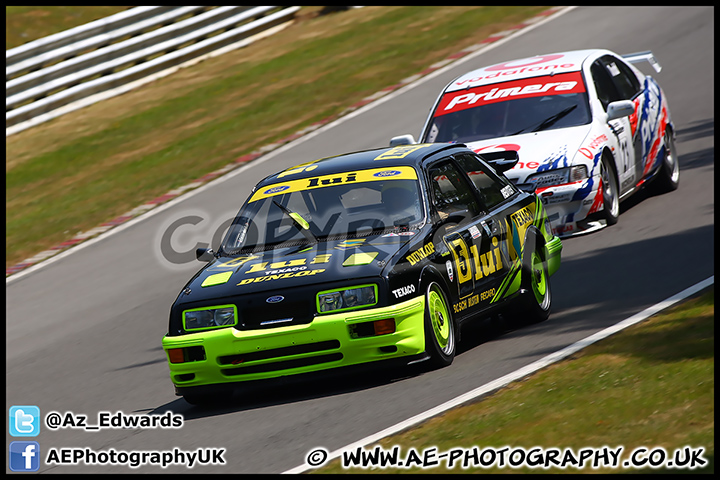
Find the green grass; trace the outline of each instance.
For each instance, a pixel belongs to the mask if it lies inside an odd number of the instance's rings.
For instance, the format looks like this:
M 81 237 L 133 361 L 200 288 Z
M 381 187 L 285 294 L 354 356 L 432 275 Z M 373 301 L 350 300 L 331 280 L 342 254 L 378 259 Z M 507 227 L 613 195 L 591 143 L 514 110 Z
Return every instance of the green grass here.
M 624 447 L 620 460 L 627 460 L 634 449 L 645 446 L 650 451 L 660 446 L 670 455 L 682 447 L 705 448 L 702 457 L 709 462 L 704 468 L 692 470 L 668 469 L 629 469 L 619 468 L 602 470 L 567 468 L 474 468 L 462 469 L 458 464 L 448 471 L 445 460 L 434 469 L 384 469 L 368 470 L 357 468 L 343 471 L 338 460 L 315 472 L 440 473 L 709 473 L 714 472 L 714 290 L 710 291 L 588 347 L 571 358 L 553 365 L 521 381 L 516 382 L 477 402 L 454 409 L 419 426 L 382 440 L 379 445 L 388 451 L 395 445 L 401 446 L 400 459 L 413 447 L 418 453 L 435 446 L 439 454 L 455 448 L 522 447 L 528 450 L 536 447 L 580 450 L 589 447 Z
M 316 122 L 339 114 L 351 105 L 499 31 L 506 30 L 547 7 L 368 7 L 317 17 L 318 7 L 303 8 L 295 25 L 252 45 L 204 62 L 126 94 L 77 111 L 6 138 L 6 267 L 92 228 L 229 163 L 265 145 L 288 136 Z M 15 17 L 26 13 L 6 9 L 8 26 L 15 25 Z M 239 207 L 248 192 L 240 192 L 232 201 Z

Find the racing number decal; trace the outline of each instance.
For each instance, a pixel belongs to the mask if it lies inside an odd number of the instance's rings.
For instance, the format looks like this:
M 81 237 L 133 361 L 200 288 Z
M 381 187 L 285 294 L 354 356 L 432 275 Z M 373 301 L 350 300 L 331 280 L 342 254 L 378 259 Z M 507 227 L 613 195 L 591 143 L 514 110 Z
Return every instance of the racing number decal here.
M 628 140 L 626 136 L 621 137 L 623 138 L 619 138 L 619 145 L 620 155 L 622 159 L 621 163 L 623 166 L 623 174 L 631 169 L 631 161 L 628 144 Z
M 472 228 L 446 235 L 443 240 L 452 254 L 453 260 L 452 264 L 454 273 L 449 280 L 454 283 L 457 279 L 459 303 L 452 305 L 457 313 L 486 300 L 494 302 L 515 291 L 521 268 L 526 231 L 535 221 L 537 216 L 542 213 L 537 197 L 534 202 L 507 213 L 507 217 L 501 222 L 489 222 L 495 226 L 491 229 L 482 221 L 484 235 L 476 228 L 472 236 L 474 240 L 470 239 Z M 494 277 L 497 272 L 504 272 L 500 277 Z M 493 283 L 492 277 L 496 278 L 500 285 Z
M 474 283 L 471 265 L 471 261 L 468 247 L 465 241 L 459 233 L 453 233 L 444 238 L 444 240 L 452 254 L 455 264 L 457 272 L 458 294 L 461 299 L 470 295 L 474 292 Z
M 624 193 L 630 187 L 634 186 L 633 182 L 635 178 L 634 159 L 635 153 L 630 146 L 632 139 L 633 125 L 629 117 L 624 117 L 613 122 L 608 123 L 610 130 L 616 137 L 618 147 L 617 151 L 613 148 L 615 160 L 615 164 L 618 170 L 617 173 L 620 184 L 620 194 Z M 606 141 L 607 136 L 603 135 Z M 597 157 L 587 157 L 591 159 Z
M 460 300 L 474 293 L 476 288 L 475 282 L 488 277 L 503 269 L 503 255 L 499 239 L 494 236 L 487 240 L 487 245 L 483 246 L 482 236 L 478 237 L 479 246 L 471 241 L 469 245 L 459 233 L 453 233 L 443 238 L 452 255 L 457 273 L 458 293 Z
M 477 246 L 473 244 L 471 247 L 471 254 L 474 261 L 475 273 L 475 279 L 478 280 L 484 277 L 487 277 L 493 273 L 502 269 L 503 267 L 502 254 L 497 237 L 493 237 L 490 241 L 490 247 L 488 251 L 478 255 L 478 250 Z

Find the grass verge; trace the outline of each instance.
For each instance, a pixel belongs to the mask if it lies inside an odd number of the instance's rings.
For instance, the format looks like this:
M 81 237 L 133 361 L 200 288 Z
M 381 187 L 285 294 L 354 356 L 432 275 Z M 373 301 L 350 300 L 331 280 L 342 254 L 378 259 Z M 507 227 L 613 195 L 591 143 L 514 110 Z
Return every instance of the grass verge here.
M 420 458 L 435 446 L 436 467 L 424 470 L 411 463 L 411 468 L 393 469 L 342 468 L 338 459 L 313 473 L 669 473 L 714 473 L 714 290 L 709 290 L 685 302 L 585 349 L 574 356 L 504 388 L 480 401 L 454 409 L 419 426 L 382 440 L 378 445 L 389 453 L 394 446 L 400 446 L 399 459 L 413 459 L 409 454 L 411 449 L 419 453 Z M 567 449 L 577 452 L 584 448 L 623 447 L 618 468 L 594 469 L 587 460 L 582 470 L 573 466 L 562 469 L 549 462 L 549 468 L 524 466 L 515 468 L 509 466 L 485 468 L 469 455 L 466 469 L 462 467 L 463 456 L 455 460 L 452 469 L 448 468 L 448 458 L 438 460 L 439 455 L 458 448 L 469 450 L 476 446 L 481 450 L 490 447 L 522 447 L 528 452 L 535 447 Z M 701 468 L 692 469 L 668 468 L 666 461 L 650 469 L 650 452 L 662 447 L 671 461 L 675 451 L 686 447 L 705 448 L 701 456 L 708 462 Z M 648 449 L 635 460 L 645 460 L 644 468 L 622 467 L 633 451 L 641 446 Z M 660 450 L 651 457 L 657 463 L 661 455 Z M 491 456 L 486 456 L 484 461 L 489 464 Z M 373 445 L 364 448 L 371 452 Z
M 6 138 L 6 268 L 53 246 L 230 163 L 241 156 L 345 110 L 349 106 L 469 46 L 477 44 L 494 33 L 508 29 L 546 9 L 542 7 L 366 7 L 318 17 L 319 6 L 302 8 L 295 24 L 277 34 L 249 46 L 203 62 L 125 94 L 85 108 Z M 248 192 L 239 192 L 236 199 L 228 199 L 239 207 Z

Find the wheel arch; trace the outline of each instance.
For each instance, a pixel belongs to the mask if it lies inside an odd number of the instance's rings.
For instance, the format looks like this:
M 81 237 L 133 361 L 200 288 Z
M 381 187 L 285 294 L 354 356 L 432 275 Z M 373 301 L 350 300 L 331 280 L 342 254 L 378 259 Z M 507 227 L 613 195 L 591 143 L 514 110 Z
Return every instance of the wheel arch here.
M 668 121 L 665 126 L 665 132 L 669 131 L 673 142 L 677 142 L 676 133 L 677 133 L 674 126 L 672 122 Z M 663 144 L 663 148 L 667 148 L 667 146 L 665 142 L 665 137 L 663 134 L 662 138 Z
M 524 266 L 526 258 L 529 255 L 528 250 L 528 245 L 533 244 L 530 242 L 534 242 L 536 246 L 539 242 L 539 246 L 542 247 L 540 250 L 543 261 L 547 261 L 547 252 L 545 247 L 546 241 L 544 236 L 540 230 L 536 225 L 529 225 L 525 233 L 523 248 L 523 254 L 522 259 Z
M 421 272 L 418 284 L 418 288 L 424 297 L 426 297 L 428 288 L 432 283 L 436 283 L 440 288 L 447 302 L 448 312 L 452 319 L 453 329 L 456 343 L 460 341 L 461 329 L 457 319 L 452 310 L 453 298 L 451 295 L 451 289 L 444 276 L 436 266 L 431 264 L 424 266 Z
M 547 307 L 525 307 L 527 317 L 532 319 L 531 323 L 542 321 L 548 318 L 550 311 L 551 300 L 549 270 L 550 270 L 549 259 L 549 254 L 546 240 L 540 231 L 536 226 L 532 225 L 526 232 L 525 244 L 523 250 L 521 269 L 520 288 L 522 298 L 521 302 L 526 305 L 532 304 L 532 300 L 527 300 L 532 298 L 534 286 L 533 281 L 533 253 L 537 252 L 542 264 L 543 274 L 547 297 L 542 301 L 543 305 L 547 302 Z
M 449 292 L 450 292 L 449 286 L 444 277 L 434 265 L 425 265 L 421 271 L 418 282 L 418 291 L 424 292 L 428 285 L 432 282 L 438 283 L 443 290 L 448 300 L 451 300 Z
M 611 160 L 610 165 L 611 166 L 613 175 L 618 186 L 620 185 L 619 181 L 617 165 L 615 155 L 612 150 L 609 146 L 605 145 L 602 150 L 601 155 L 601 160 L 603 156 L 607 156 Z

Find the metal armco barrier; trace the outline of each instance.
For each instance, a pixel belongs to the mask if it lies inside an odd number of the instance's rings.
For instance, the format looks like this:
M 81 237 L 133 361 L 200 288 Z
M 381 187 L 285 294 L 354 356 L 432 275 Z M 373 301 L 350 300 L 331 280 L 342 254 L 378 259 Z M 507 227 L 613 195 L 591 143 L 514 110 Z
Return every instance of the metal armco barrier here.
M 219 7 L 196 6 L 192 7 L 136 7 L 106 18 L 46 37 L 6 51 L 6 136 L 19 131 L 20 126 L 51 112 L 60 112 L 61 107 L 122 86 L 184 63 L 227 46 L 232 45 L 291 21 L 300 7 L 275 6 L 237 7 L 233 6 Z

